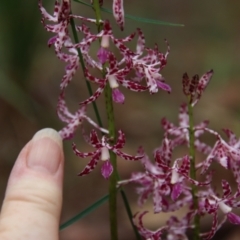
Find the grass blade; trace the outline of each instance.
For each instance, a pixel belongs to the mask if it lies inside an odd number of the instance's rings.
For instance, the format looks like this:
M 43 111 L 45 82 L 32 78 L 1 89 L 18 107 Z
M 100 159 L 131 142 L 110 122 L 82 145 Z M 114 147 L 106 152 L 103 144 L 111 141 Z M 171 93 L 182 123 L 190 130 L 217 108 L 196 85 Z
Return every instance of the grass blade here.
M 60 230 L 60 231 L 64 229 L 73 224 L 84 217 L 89 214 L 97 208 L 108 200 L 109 196 L 110 195 L 105 195 L 105 196 L 101 198 L 93 204 L 91 205 L 87 208 L 78 214 L 74 216 L 74 217 L 62 224 L 61 223 Z
M 184 27 L 184 24 L 172 23 L 158 20 L 145 18 L 135 16 L 127 14 L 125 14 L 125 18 L 140 22 L 145 23 L 160 25 L 169 26 L 180 27 Z M 89 7 L 92 7 L 92 5 L 80 0 L 74 0 L 74 1 L 82 4 Z M 101 10 L 101 11 L 112 14 L 113 13 L 112 10 L 104 8 L 100 8 Z

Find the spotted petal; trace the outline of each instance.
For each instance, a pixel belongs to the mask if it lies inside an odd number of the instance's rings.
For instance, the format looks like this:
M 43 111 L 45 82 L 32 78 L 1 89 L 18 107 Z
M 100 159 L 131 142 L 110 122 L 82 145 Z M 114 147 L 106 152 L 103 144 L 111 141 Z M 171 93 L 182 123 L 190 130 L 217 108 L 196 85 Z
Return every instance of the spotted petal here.
M 123 0 L 113 0 L 113 14 L 116 21 L 119 26 L 120 26 L 121 30 L 123 30 L 124 26 L 124 13 Z
M 203 92 L 207 86 L 209 82 L 212 77 L 213 73 L 213 70 L 209 70 L 211 71 L 206 72 L 200 79 L 198 82 L 197 88 L 196 91 L 196 99 L 192 104 L 192 106 L 196 105 L 199 100 L 200 99 Z
M 83 176 L 88 174 L 92 171 L 93 171 L 97 164 L 100 158 L 101 153 L 100 151 L 96 151 L 96 154 L 94 155 L 93 156 L 89 163 L 86 166 L 83 170 L 83 171 L 78 174 L 78 176 Z
M 113 144 L 113 148 L 120 149 L 124 147 L 126 140 L 125 139 L 125 135 L 122 130 L 119 130 L 118 133 L 118 137 L 117 142 L 114 146 Z
M 122 158 L 126 160 L 135 161 L 139 160 L 144 156 L 135 156 L 127 154 L 117 149 L 113 148 L 112 151 L 117 155 Z
M 226 180 L 222 180 L 222 184 L 223 194 L 223 198 L 228 198 L 232 193 L 232 192 L 231 188 L 229 184 Z
M 138 229 L 140 233 L 145 239 L 152 240 L 159 240 L 162 234 L 166 227 L 162 227 L 156 230 L 157 231 L 152 231 L 147 229 L 143 226 L 143 222 L 142 219 L 145 214 L 149 212 L 147 211 L 145 211 L 140 214 L 136 213 L 134 216 L 134 220 L 137 218 L 138 218 L 138 221 L 139 222 L 133 221 L 135 222 L 135 224 Z M 138 217 L 136 216 L 138 215 Z
M 104 82 L 104 83 L 100 85 L 94 94 L 84 101 L 79 104 L 82 105 L 86 105 L 90 104 L 95 101 L 96 101 L 103 91 L 106 85 L 106 82 Z
M 81 158 L 85 158 L 90 156 L 94 156 L 96 153 L 96 151 L 85 153 L 86 152 L 81 152 L 76 148 L 76 144 L 74 142 L 72 145 L 73 151 L 75 154 L 77 156 Z

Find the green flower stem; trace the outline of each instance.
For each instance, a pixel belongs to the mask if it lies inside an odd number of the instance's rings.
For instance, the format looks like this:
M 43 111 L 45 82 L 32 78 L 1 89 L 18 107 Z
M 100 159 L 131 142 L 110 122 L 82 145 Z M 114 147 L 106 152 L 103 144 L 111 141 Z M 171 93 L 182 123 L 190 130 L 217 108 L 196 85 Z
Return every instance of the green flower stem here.
M 110 152 L 110 159 L 114 169 L 112 174 L 109 180 L 110 181 L 109 186 L 109 204 L 110 218 L 111 240 L 118 240 L 117 227 L 117 187 L 116 189 L 117 181 L 121 179 L 118 174 L 117 169 L 116 155 L 112 152 Z M 105 95 L 106 106 L 107 112 L 109 136 L 113 143 L 115 142 L 116 138 L 115 133 L 116 133 L 114 121 L 114 116 L 112 98 L 112 91 L 108 83 L 104 91 Z M 121 187 L 121 194 L 128 216 L 136 236 L 136 239 L 140 240 L 142 239 L 138 232 L 138 231 L 133 222 L 131 209 L 125 193 Z M 101 9 L 99 4 L 99 0 L 94 0 L 92 6 L 95 13 L 96 21 L 98 31 L 99 33 L 102 27 L 102 23 L 100 22 L 101 18 Z M 74 22 L 72 21 L 73 34 L 76 42 L 78 40 L 75 27 L 74 26 Z M 85 67 L 81 52 L 80 53 L 80 59 L 83 70 Z M 106 75 L 104 69 L 102 75 Z M 98 114 L 98 111 L 95 111 L 96 115 Z
M 110 224 L 111 240 L 117 240 L 118 238 L 118 234 L 117 213 L 117 187 L 116 189 L 118 179 L 117 164 L 117 159 L 116 154 L 111 151 L 110 154 L 110 160 L 113 167 L 113 171 L 109 179 L 109 218 Z M 108 122 L 109 138 L 112 144 L 114 144 L 116 140 L 116 133 L 114 117 L 113 103 L 112 96 L 112 90 L 109 85 L 109 83 L 108 82 L 104 90 L 105 99 L 107 116 Z M 101 17 L 101 13 L 100 9 L 99 0 L 94 0 L 93 3 L 93 7 L 95 14 L 96 19 L 96 23 L 98 30 L 99 33 L 103 25 L 100 23 Z M 104 77 L 106 75 L 104 66 L 102 73 Z
M 193 108 L 191 104 L 190 97 L 188 103 L 189 123 L 189 153 L 191 158 L 190 163 L 190 177 L 195 180 L 196 180 L 195 157 L 195 148 L 194 144 L 195 140 L 194 133 L 193 112 Z M 200 238 L 200 216 L 199 214 L 195 214 L 194 221 L 194 234 L 193 239 L 195 240 L 199 240 Z M 196 185 L 192 185 L 191 192 L 192 192 L 193 204 L 193 208 L 194 210 L 198 210 L 198 200 L 197 195 L 198 189 Z
M 99 2 L 99 0 L 95 1 L 97 0 L 94 0 L 93 3 L 93 8 L 95 13 L 96 21 L 97 21 L 96 23 L 98 30 L 98 32 L 100 32 L 102 25 L 100 22 L 101 18 L 102 20 L 101 16 L 101 12 Z
M 93 104 L 94 111 L 97 119 L 98 124 L 100 127 L 104 127 L 103 126 L 101 119 L 96 102 L 91 103 Z M 71 28 L 73 33 L 74 40 L 77 44 L 79 41 L 78 36 L 76 31 L 75 24 L 73 18 L 71 18 L 70 21 Z M 83 72 L 85 80 L 86 78 L 85 71 L 85 65 L 82 54 L 80 49 L 79 48 L 77 49 L 80 62 Z M 84 82 L 86 82 L 87 88 L 90 96 L 94 95 L 90 84 L 87 80 Z
M 110 177 L 109 180 L 109 218 L 110 222 L 111 240 L 117 240 L 118 238 L 117 223 L 117 187 L 116 189 L 118 178 L 117 167 L 116 154 L 112 152 L 110 152 L 110 160 L 113 167 L 113 172 Z M 109 137 L 112 143 L 115 143 L 116 140 L 114 116 L 113 106 L 112 95 L 112 90 L 109 85 L 110 84 L 107 84 L 104 90 L 106 105 L 107 116 L 108 122 Z
M 135 225 L 134 224 L 133 220 L 133 216 L 130 206 L 128 202 L 127 196 L 126 196 L 125 192 L 121 186 L 121 190 L 120 190 L 123 201 L 127 212 L 128 217 L 130 221 L 132 227 L 134 231 L 136 239 L 138 240 L 142 240 L 142 238 L 139 233 Z M 118 179 L 119 180 L 120 180 L 119 176 Z

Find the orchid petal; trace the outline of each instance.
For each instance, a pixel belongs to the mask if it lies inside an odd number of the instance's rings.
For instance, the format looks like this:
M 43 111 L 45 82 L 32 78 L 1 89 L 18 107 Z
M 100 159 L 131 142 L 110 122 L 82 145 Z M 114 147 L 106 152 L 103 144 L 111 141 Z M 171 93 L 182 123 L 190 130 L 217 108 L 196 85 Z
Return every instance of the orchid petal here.
M 113 167 L 109 160 L 108 160 L 104 162 L 101 168 L 101 173 L 104 178 L 107 179 L 109 178 L 113 171 Z
M 112 91 L 112 95 L 113 101 L 117 103 L 124 104 L 125 98 L 124 94 L 117 88 L 114 88 Z
M 100 151 L 96 151 L 96 154 L 94 155 L 90 161 L 83 170 L 83 171 L 78 174 L 78 176 L 83 176 L 88 174 L 93 171 L 97 164 L 100 158 L 100 153 L 101 155 Z
M 240 216 L 237 215 L 231 212 L 230 211 L 227 215 L 228 220 L 233 224 L 240 225 Z
M 174 201 L 176 201 L 181 194 L 183 190 L 183 188 L 182 183 L 179 183 L 179 182 L 175 184 L 174 183 L 171 194 L 171 199 Z
M 116 21 L 119 26 L 120 26 L 121 30 L 123 30 L 124 26 L 124 15 L 123 0 L 113 0 L 113 14 Z

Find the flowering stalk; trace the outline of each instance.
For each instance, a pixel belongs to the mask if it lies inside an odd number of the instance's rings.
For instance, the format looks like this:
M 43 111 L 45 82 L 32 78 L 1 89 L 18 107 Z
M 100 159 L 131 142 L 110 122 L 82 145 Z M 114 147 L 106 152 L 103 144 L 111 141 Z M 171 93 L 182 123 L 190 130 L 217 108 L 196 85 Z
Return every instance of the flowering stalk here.
M 110 160 L 113 167 L 113 171 L 109 179 L 109 214 L 111 237 L 112 240 L 118 239 L 117 228 L 117 187 L 116 189 L 118 177 L 117 170 L 116 154 L 111 151 L 110 154 Z M 108 83 L 104 91 L 105 95 L 106 109 L 107 111 L 108 127 L 110 139 L 112 140 L 112 143 L 114 143 L 116 139 L 115 130 L 114 116 L 113 107 L 112 95 L 112 91 L 109 85 Z
M 110 159 L 113 169 L 113 171 L 109 179 L 109 217 L 110 225 L 111 239 L 113 240 L 117 240 L 118 238 L 117 225 L 117 187 L 116 189 L 118 179 L 116 155 L 114 152 L 110 151 Z M 114 119 L 113 103 L 112 96 L 112 90 L 109 85 L 109 83 L 108 82 L 104 90 L 105 99 L 107 116 L 108 122 L 109 138 L 112 142 L 112 144 L 114 144 L 116 140 L 116 131 Z M 98 30 L 99 33 L 101 29 L 101 24 L 100 22 L 101 18 L 101 14 L 100 9 L 99 0 L 93 0 L 93 6 L 96 17 L 96 23 Z M 105 78 L 106 73 L 103 66 L 103 70 L 102 73 Z
M 195 157 L 195 144 L 194 146 L 195 139 L 194 132 L 193 113 L 193 107 L 191 103 L 191 97 L 189 97 L 188 105 L 189 123 L 189 154 L 191 159 L 190 162 L 190 178 L 196 180 Z M 195 240 L 201 239 L 199 238 L 200 228 L 200 216 L 199 214 L 195 214 L 194 221 L 194 233 L 193 235 Z M 196 185 L 192 184 L 191 188 L 192 198 L 193 208 L 194 210 L 198 210 L 198 199 L 197 194 L 198 190 Z
M 100 19 L 101 21 L 101 13 L 100 9 L 99 0 L 93 0 L 93 6 L 96 17 L 96 21 L 97 21 L 96 23 L 98 28 L 98 32 L 100 32 L 101 26 Z
M 71 28 L 73 33 L 73 37 L 75 42 L 78 43 L 79 41 L 75 26 L 74 19 L 72 18 L 71 17 L 70 22 Z M 100 127 L 104 127 L 103 126 L 99 112 L 96 102 L 91 103 L 93 104 L 94 111 L 99 125 Z M 85 65 L 84 61 L 80 48 L 77 48 L 79 58 L 81 66 L 83 70 L 84 77 L 86 78 L 85 69 Z M 87 81 L 85 81 L 87 86 L 88 91 L 90 96 L 94 94 L 93 93 L 90 83 Z

